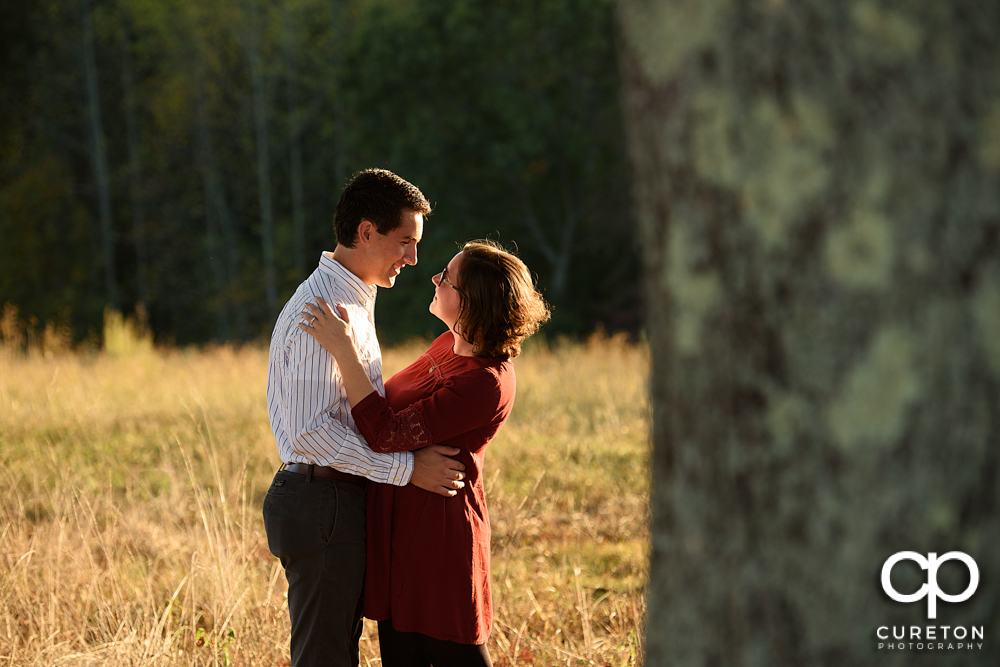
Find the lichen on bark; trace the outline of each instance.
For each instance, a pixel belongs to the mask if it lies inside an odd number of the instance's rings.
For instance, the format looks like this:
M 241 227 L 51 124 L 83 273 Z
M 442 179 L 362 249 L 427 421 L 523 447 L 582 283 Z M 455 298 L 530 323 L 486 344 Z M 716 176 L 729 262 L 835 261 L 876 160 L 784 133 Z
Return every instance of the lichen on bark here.
M 990 555 L 1000 547 L 1000 447 L 1000 92 L 1000 3 L 995 0 L 826 2 L 822 0 L 622 0 L 623 76 L 636 201 L 646 275 L 653 425 L 652 543 L 646 665 L 872 665 L 876 626 L 925 622 L 914 609 L 888 603 L 877 582 L 880 564 L 895 551 L 968 550 L 987 579 L 1000 580 L 1000 562 Z M 947 622 L 1000 629 L 1000 588 L 947 608 Z M 1000 641 L 975 654 L 935 654 L 941 665 L 1000 662 Z M 912 665 L 911 653 L 880 653 L 879 665 Z
M 868 351 L 849 372 L 826 412 L 827 425 L 837 446 L 850 453 L 855 453 L 865 447 L 890 447 L 898 443 L 907 420 L 909 410 L 920 397 L 924 390 L 917 363 L 917 349 L 919 342 L 907 331 L 897 327 L 888 327 L 877 332 Z

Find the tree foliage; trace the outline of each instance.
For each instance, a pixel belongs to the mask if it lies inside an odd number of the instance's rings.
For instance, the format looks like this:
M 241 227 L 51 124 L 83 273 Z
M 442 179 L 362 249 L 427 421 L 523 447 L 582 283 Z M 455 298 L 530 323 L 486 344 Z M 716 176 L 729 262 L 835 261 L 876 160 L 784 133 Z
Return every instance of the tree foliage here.
M 635 329 L 639 318 L 634 251 L 630 240 L 628 180 L 620 118 L 611 0 L 504 1 L 232 0 L 201 4 L 190 0 L 114 0 L 67 2 L 44 1 L 5 7 L 2 89 L 6 108 L 0 123 L 0 298 L 46 321 L 69 306 L 77 337 L 100 325 L 104 307 L 117 294 L 122 305 L 145 300 L 154 332 L 181 342 L 257 339 L 268 334 L 276 308 L 333 243 L 332 213 L 343 184 L 352 172 L 370 166 L 388 167 L 419 186 L 436 206 L 426 226 L 421 262 L 380 298 L 379 321 L 389 339 L 428 332 L 437 326 L 426 312 L 429 277 L 466 239 L 489 236 L 518 247 L 556 309 L 554 330 Z M 92 18 L 96 88 L 87 86 L 87 35 L 81 17 L 87 10 Z M 103 180 L 111 201 L 111 245 L 104 244 L 100 222 Z M 88 114 L 95 91 L 99 96 L 99 120 Z M 105 156 L 108 178 L 100 179 L 98 151 Z

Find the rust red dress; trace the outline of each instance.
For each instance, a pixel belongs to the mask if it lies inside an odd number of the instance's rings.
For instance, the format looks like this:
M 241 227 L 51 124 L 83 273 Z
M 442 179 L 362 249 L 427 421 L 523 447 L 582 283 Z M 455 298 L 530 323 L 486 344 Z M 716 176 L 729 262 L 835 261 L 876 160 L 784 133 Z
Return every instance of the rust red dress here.
M 483 644 L 488 640 L 492 622 L 490 579 L 490 527 L 485 496 L 483 472 L 486 447 L 510 415 L 517 387 L 511 360 L 458 356 L 452 350 L 454 338 L 449 331 L 438 338 L 418 360 L 386 381 L 386 398 L 374 391 L 351 410 L 357 426 L 373 450 L 383 452 L 407 451 L 439 443 L 461 449 L 456 457 L 466 465 L 465 487 L 451 499 L 408 485 L 404 487 L 370 483 L 368 489 L 367 526 L 367 566 L 365 586 L 364 615 L 373 620 L 392 619 L 393 629 L 465 644 Z

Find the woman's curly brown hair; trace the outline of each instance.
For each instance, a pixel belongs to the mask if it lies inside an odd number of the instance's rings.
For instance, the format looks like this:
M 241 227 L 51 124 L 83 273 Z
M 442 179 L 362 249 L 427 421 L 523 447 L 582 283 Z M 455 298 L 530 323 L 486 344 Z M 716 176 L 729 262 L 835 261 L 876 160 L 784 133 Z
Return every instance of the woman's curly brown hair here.
M 458 286 L 463 294 L 456 329 L 473 347 L 475 356 L 490 358 L 515 357 L 520 353 L 523 341 L 538 330 L 542 323 L 550 319 L 550 309 L 535 286 L 528 268 L 517 256 L 503 248 L 500 244 L 490 240 L 477 240 L 466 243 L 462 249 L 463 260 L 457 278 Z

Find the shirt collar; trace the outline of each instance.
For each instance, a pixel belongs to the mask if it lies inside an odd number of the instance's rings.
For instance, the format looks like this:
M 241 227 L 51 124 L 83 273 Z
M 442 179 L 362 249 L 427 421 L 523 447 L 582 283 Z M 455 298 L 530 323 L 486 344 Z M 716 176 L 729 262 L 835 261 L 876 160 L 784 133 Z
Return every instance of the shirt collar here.
M 375 299 L 377 292 L 377 287 L 373 285 L 367 285 L 357 276 L 332 257 L 331 253 L 323 252 L 320 259 L 319 268 L 322 272 L 340 281 L 348 288 L 350 292 L 356 294 L 360 305 L 368 306 Z

